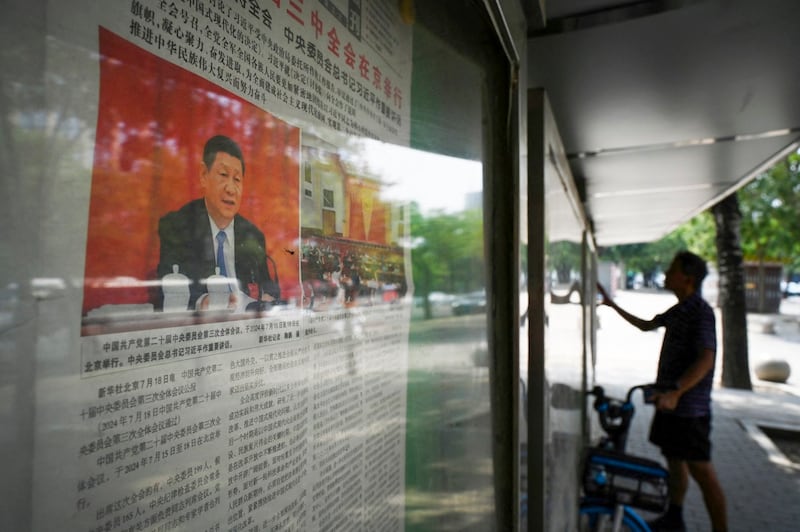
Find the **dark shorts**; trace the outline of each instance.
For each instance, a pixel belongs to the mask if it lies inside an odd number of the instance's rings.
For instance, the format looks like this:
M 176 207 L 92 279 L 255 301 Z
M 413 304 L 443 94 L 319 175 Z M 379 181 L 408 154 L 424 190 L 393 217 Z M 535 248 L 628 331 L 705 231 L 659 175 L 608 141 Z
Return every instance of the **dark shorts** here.
M 710 416 L 698 417 L 681 417 L 668 413 L 657 411 L 652 422 L 649 439 L 654 444 L 660 447 L 663 455 L 668 459 L 675 459 L 691 461 L 710 461 L 711 455 L 711 444 L 710 440 L 711 420 Z

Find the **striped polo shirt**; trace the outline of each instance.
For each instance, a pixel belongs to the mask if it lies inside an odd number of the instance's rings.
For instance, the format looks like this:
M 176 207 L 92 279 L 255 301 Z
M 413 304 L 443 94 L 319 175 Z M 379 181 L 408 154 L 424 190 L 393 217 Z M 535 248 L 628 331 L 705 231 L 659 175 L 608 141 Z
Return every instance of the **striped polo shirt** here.
M 667 383 L 676 382 L 697 359 L 704 349 L 710 349 L 716 353 L 716 331 L 714 310 L 699 294 L 694 293 L 662 314 L 657 315 L 654 319 L 658 325 L 666 327 L 658 367 L 657 381 Z M 713 367 L 700 382 L 681 396 L 674 414 L 683 417 L 698 417 L 711 415 L 710 400 L 714 371 Z

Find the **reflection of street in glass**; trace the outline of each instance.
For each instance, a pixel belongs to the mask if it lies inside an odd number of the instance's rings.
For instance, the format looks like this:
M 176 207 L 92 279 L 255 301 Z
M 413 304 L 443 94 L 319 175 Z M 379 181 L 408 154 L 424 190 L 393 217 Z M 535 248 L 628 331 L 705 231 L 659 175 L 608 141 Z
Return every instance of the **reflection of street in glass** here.
M 474 314 L 484 314 L 487 309 L 486 291 L 482 289 L 464 294 L 449 294 L 442 292 L 433 292 L 427 295 L 427 299 L 423 296 L 414 296 L 413 301 L 412 319 L 426 319 L 426 304 L 428 308 L 428 319 L 452 316 L 462 316 Z
M 455 317 L 451 314 L 445 318 L 412 321 L 409 339 L 409 362 L 407 404 L 407 451 L 418 458 L 413 462 L 418 465 L 406 478 L 406 516 L 416 524 L 415 530 L 438 530 L 445 519 L 449 530 L 492 530 L 494 510 L 491 453 L 491 427 L 488 368 L 477 366 L 473 359 L 473 351 L 485 348 L 486 318 L 482 313 Z
M 456 297 L 451 304 L 452 311 L 454 315 L 459 316 L 469 314 L 485 313 L 486 309 L 486 295 L 484 290 L 480 290 Z

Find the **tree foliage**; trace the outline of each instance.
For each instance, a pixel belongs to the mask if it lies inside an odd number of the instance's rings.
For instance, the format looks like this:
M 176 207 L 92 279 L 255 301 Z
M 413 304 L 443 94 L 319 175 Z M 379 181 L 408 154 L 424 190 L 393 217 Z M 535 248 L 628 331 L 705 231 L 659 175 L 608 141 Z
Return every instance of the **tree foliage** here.
M 646 280 L 652 279 L 657 272 L 666 270 L 675 254 L 679 251 L 688 248 L 686 241 L 680 231 L 675 231 L 655 242 L 622 245 L 610 247 L 601 251 L 601 258 L 615 262 L 624 264 L 628 272 L 642 272 Z
M 784 263 L 791 270 L 800 270 L 800 155 L 795 152 L 759 176 L 752 182 L 738 192 L 739 201 L 742 214 L 742 247 L 746 260 L 759 261 L 772 261 Z
M 717 250 L 715 240 L 716 230 L 714 217 L 710 211 L 704 211 L 684 224 L 675 231 L 686 249 L 704 258 L 707 262 L 717 263 Z
M 431 292 L 438 291 L 449 293 L 464 293 L 484 287 L 483 219 L 481 209 L 466 210 L 458 213 L 448 213 L 440 211 L 424 214 L 416 203 L 411 203 L 412 263 L 415 288 L 416 293 L 427 301 L 427 297 Z

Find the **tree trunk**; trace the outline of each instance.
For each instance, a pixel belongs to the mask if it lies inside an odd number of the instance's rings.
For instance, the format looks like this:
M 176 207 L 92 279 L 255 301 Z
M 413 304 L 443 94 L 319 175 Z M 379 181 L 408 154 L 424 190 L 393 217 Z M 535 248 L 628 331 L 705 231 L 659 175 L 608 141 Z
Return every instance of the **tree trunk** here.
M 712 208 L 716 229 L 716 240 L 719 274 L 719 304 L 722 316 L 722 353 L 723 357 L 722 376 L 722 385 L 727 387 L 752 390 L 748 358 L 748 344 L 745 287 L 742 249 L 740 243 L 740 231 L 741 215 L 737 195 L 734 193 L 722 200 Z

